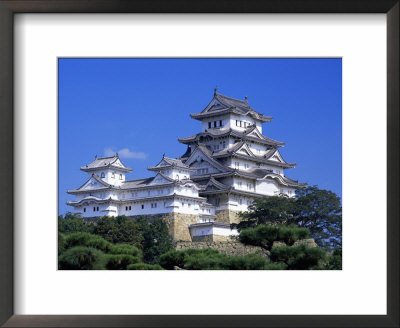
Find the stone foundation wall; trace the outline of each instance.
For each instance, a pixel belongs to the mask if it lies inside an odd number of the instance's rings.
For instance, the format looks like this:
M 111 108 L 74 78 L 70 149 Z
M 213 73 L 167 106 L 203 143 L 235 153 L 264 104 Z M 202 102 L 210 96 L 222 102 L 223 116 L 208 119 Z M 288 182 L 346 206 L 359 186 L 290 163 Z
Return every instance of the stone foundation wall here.
M 192 241 L 189 229 L 189 225 L 193 224 L 198 223 L 199 217 L 198 215 L 194 215 L 178 213 L 169 213 L 162 218 L 166 223 L 168 227 L 170 235 L 172 236 L 174 241 Z
M 194 249 L 212 248 L 224 254 L 231 256 L 242 256 L 250 254 L 256 254 L 263 257 L 268 258 L 269 252 L 266 250 L 256 246 L 245 245 L 233 239 L 231 241 L 217 242 L 175 242 L 175 250 L 183 250 L 191 248 Z
M 213 235 L 205 235 L 201 236 L 193 236 L 192 239 L 193 242 L 225 242 L 233 240 L 231 239 L 233 238 L 229 236 Z
M 225 209 L 227 210 L 217 210 L 216 213 L 217 219 L 216 217 L 216 222 L 227 223 L 229 224 L 234 223 L 239 223 L 240 221 L 240 219 L 238 215 L 239 212 L 237 211 L 229 210 Z

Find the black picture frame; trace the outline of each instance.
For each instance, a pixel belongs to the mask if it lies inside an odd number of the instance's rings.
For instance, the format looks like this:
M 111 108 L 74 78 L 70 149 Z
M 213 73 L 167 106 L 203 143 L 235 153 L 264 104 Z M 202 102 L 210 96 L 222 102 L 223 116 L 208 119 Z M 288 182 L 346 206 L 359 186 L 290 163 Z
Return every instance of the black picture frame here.
M 0 222 L 0 323 L 6 327 L 201 327 L 383 327 L 399 327 L 399 170 L 399 138 L 399 15 L 400 7 L 399 0 L 210 0 L 85 0 L 29 0 L 25 1 L 13 0 L 0 0 L 0 148 L 2 152 L 0 168 L 0 207 L 2 211 Z M 166 316 L 148 315 L 116 315 L 99 316 L 81 315 L 14 315 L 13 281 L 13 206 L 15 197 L 13 185 L 14 167 L 13 157 L 14 151 L 13 104 L 13 19 L 15 13 L 386 13 L 387 19 L 387 243 L 387 315 L 272 315 L 230 316 L 224 315 L 202 316 L 174 315 Z

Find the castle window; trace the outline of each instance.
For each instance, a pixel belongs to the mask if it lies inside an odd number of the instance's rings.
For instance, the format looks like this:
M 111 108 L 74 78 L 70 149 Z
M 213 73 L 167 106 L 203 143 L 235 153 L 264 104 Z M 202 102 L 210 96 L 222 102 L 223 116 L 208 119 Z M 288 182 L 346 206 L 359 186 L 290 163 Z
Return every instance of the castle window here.
M 211 128 L 211 122 L 208 122 L 208 128 Z
M 242 200 L 243 199 L 239 198 L 239 204 L 242 205 Z
M 97 211 L 99 211 L 99 207 L 97 207 Z
M 129 210 L 131 210 L 131 206 L 129 206 Z
M 219 125 L 221 128 L 222 124 L 222 120 L 219 121 Z
M 215 120 L 214 122 L 214 128 L 218 127 L 217 126 L 217 122 Z
M 126 206 L 125 208 L 126 212 L 128 210 L 128 206 Z
M 101 174 L 101 178 L 105 178 L 105 173 L 103 171 Z
M 144 204 L 142 204 L 141 207 L 141 209 L 144 209 Z
M 122 180 L 122 174 L 119 174 L 119 179 Z
M 240 121 L 240 127 L 242 127 L 242 121 Z
M 93 211 L 96 211 L 96 209 L 97 208 L 93 207 Z
M 83 212 L 86 212 L 86 208 L 83 208 Z
M 238 121 L 237 119 L 236 122 L 236 126 L 239 126 Z

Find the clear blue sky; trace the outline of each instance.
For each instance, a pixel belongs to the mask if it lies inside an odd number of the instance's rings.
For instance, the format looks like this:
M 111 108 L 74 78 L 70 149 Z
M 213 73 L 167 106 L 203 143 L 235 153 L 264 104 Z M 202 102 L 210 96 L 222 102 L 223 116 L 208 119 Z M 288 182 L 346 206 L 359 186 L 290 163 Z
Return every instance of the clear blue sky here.
M 288 177 L 333 191 L 341 197 L 342 187 L 342 59 L 119 59 L 66 59 L 59 59 L 59 214 L 72 209 L 64 203 L 74 198 L 66 193 L 66 189 L 74 189 L 85 183 L 87 174 L 79 170 L 80 166 L 90 163 L 95 155 L 102 156 L 118 151 L 123 162 L 133 169 L 127 179 L 137 179 L 153 175 L 146 168 L 155 164 L 161 159 L 163 153 L 171 157 L 178 157 L 185 152 L 186 146 L 177 141 L 178 137 L 190 136 L 200 131 L 201 123 L 190 118 L 188 114 L 202 111 L 212 98 L 215 85 L 221 94 L 240 99 L 248 96 L 250 106 L 267 116 L 274 116 L 272 122 L 263 125 L 263 134 L 287 144 L 280 150 L 287 162 L 296 162 L 298 167 L 284 171 Z

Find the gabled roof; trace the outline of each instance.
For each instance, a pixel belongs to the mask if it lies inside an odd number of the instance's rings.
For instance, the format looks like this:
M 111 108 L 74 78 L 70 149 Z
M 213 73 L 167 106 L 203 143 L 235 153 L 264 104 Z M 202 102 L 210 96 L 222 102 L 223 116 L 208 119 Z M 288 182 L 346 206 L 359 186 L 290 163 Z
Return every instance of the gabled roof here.
M 87 172 L 90 171 L 97 171 L 104 168 L 113 168 L 120 171 L 127 172 L 132 171 L 132 169 L 125 166 L 119 158 L 119 157 L 117 153 L 113 156 L 109 157 L 98 157 L 96 156 L 93 162 L 85 166 L 82 166 L 80 169 Z
M 213 155 L 211 151 L 203 144 L 199 143 L 195 149 L 192 152 L 190 156 L 186 161 L 186 163 L 192 163 L 191 161 L 195 155 L 199 152 L 201 152 L 206 158 L 209 163 L 217 169 L 223 172 L 230 171 L 234 170 L 230 168 L 223 165 L 213 158 Z
M 94 202 L 98 204 L 104 203 L 112 201 L 116 201 L 118 200 L 113 200 L 111 197 L 107 199 L 103 199 L 96 197 L 92 196 L 88 196 L 78 201 L 67 201 L 66 204 L 69 205 L 79 205 L 86 202 Z
M 207 129 L 207 131 L 199 133 L 195 135 L 183 138 L 179 138 L 178 141 L 184 144 L 188 144 L 189 145 L 194 143 L 199 142 L 202 137 L 209 137 L 214 138 L 230 136 L 235 137 L 246 140 L 253 141 L 263 144 L 270 145 L 276 147 L 284 146 L 286 143 L 269 138 L 265 136 L 260 133 L 255 125 L 251 125 L 243 132 L 235 130 L 231 128 L 217 128 Z
M 166 169 L 175 168 L 179 168 L 184 169 L 188 171 L 196 171 L 185 164 L 179 159 L 169 158 L 164 155 L 161 161 L 156 165 L 152 167 L 149 167 L 148 170 L 153 171 L 161 171 Z
M 204 185 L 201 186 L 201 190 L 205 191 L 216 190 L 229 190 L 233 188 L 230 186 L 228 186 L 218 181 L 212 177 L 211 177 L 208 182 Z
M 74 190 L 68 190 L 67 193 L 73 193 L 73 192 L 85 190 L 84 188 L 89 182 L 93 180 L 96 181 L 104 187 L 96 188 L 94 189 L 104 189 L 112 187 L 112 185 L 107 183 L 95 174 L 93 173 L 91 177 L 83 184 L 81 186 Z M 92 191 L 90 190 L 92 189 L 87 189 L 88 192 Z
M 272 117 L 268 117 L 256 111 L 248 105 L 247 96 L 245 100 L 241 100 L 228 97 L 220 94 L 215 90 L 213 99 L 202 112 L 194 114 L 190 114 L 191 117 L 198 120 L 202 120 L 205 118 L 230 113 L 235 113 L 239 115 L 248 115 L 259 121 L 264 122 L 268 122 L 272 120 Z
M 272 149 L 268 150 L 264 156 L 260 156 L 253 154 L 247 145 L 245 141 L 241 141 L 232 146 L 234 147 L 226 148 L 218 152 L 213 153 L 213 158 L 223 158 L 233 156 L 247 160 L 255 162 L 270 164 L 270 165 L 283 167 L 286 168 L 292 168 L 297 165 L 294 163 L 287 163 L 282 157 L 277 149 Z M 242 152 L 238 152 L 242 149 L 246 149 L 246 151 L 252 153 L 246 154 Z M 271 159 L 276 156 L 277 160 Z

